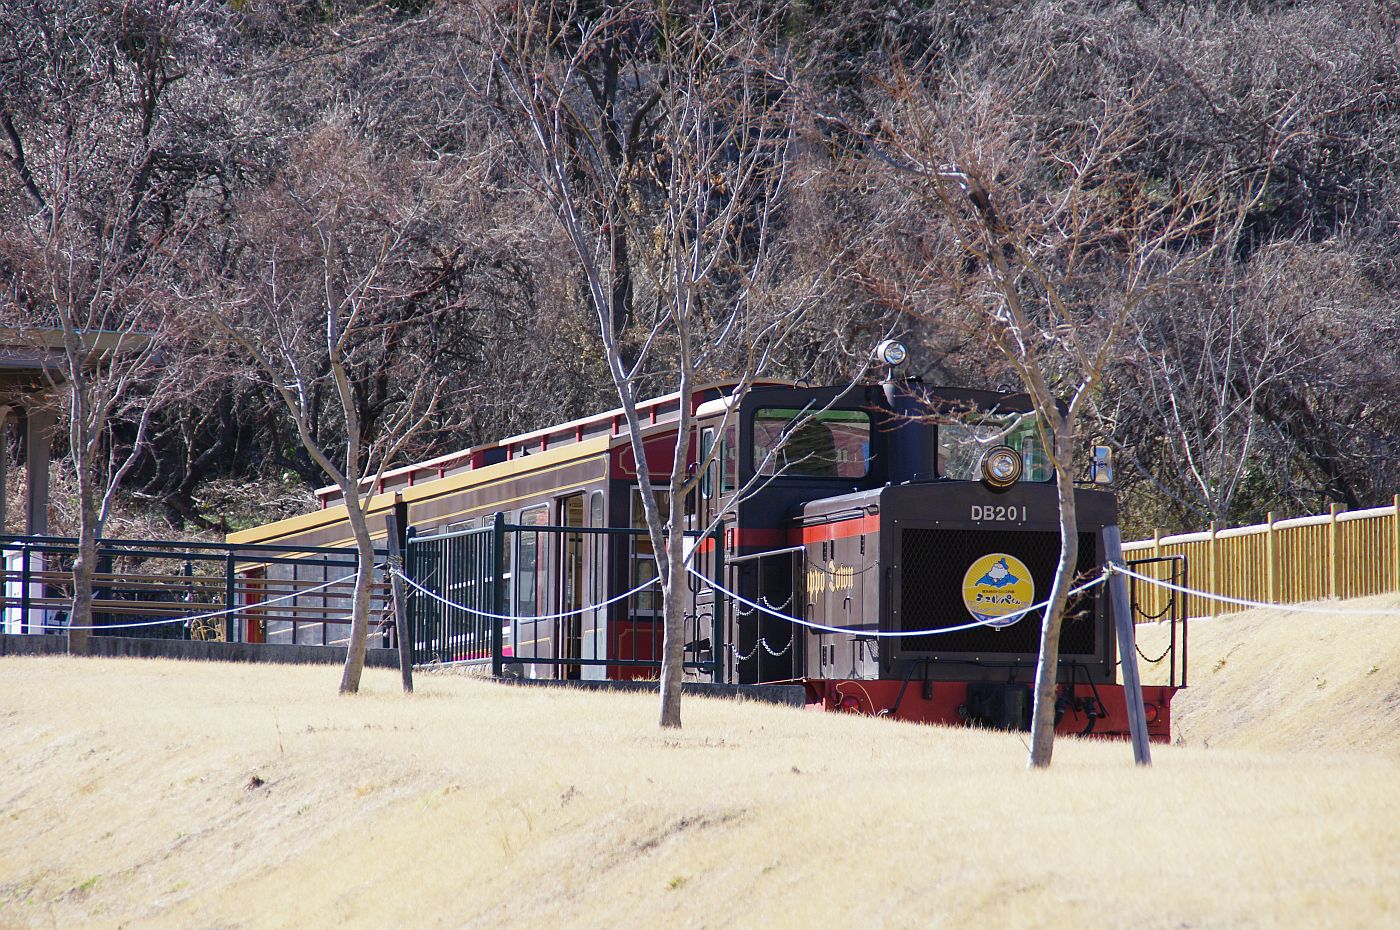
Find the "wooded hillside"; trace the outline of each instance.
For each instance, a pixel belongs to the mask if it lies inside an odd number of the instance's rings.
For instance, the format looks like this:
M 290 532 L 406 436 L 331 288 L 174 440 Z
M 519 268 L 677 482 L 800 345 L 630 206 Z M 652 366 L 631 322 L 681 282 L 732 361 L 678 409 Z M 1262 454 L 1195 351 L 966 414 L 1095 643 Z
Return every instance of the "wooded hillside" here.
M 336 366 L 323 350 L 326 307 L 353 319 L 340 349 L 367 456 L 394 443 L 396 424 L 425 420 L 398 464 L 617 405 L 587 284 L 537 164 L 540 130 L 525 102 L 548 90 L 564 118 L 555 128 L 580 223 L 600 231 L 614 333 L 658 390 L 672 382 L 677 358 L 653 327 L 675 270 L 661 221 L 682 153 L 667 108 L 679 105 L 674 35 L 695 16 L 715 24 L 686 79 L 706 94 L 705 119 L 731 142 L 707 163 L 684 166 L 706 201 L 727 206 L 732 242 L 692 296 L 716 320 L 736 301 L 804 311 L 774 347 L 766 374 L 819 381 L 853 376 L 880 337 L 894 332 L 911 345 L 911 371 L 930 383 L 1020 389 L 973 305 L 985 305 L 992 257 L 976 258 L 919 185 L 929 172 L 978 180 L 966 208 L 1016 243 L 1019 283 L 1033 308 L 1046 292 L 1035 269 L 1052 269 L 1074 310 L 1044 300 L 1047 340 L 1103 323 L 1131 273 L 1150 275 L 1092 404 L 1098 435 L 1118 449 L 1128 528 L 1175 528 L 1389 502 L 1400 484 L 1400 10 L 1393 2 L 964 2 L 624 3 L 247 0 L 3 0 L 0 20 L 0 325 L 150 332 L 160 349 L 99 426 L 103 462 L 126 462 L 128 502 L 157 507 L 174 528 L 217 528 L 226 513 L 204 489 L 231 480 L 275 489 L 327 484 L 266 376 L 228 334 L 262 327 L 304 359 L 310 432 L 322 449 L 344 449 Z M 744 363 L 723 352 L 703 359 L 703 378 L 730 375 Z

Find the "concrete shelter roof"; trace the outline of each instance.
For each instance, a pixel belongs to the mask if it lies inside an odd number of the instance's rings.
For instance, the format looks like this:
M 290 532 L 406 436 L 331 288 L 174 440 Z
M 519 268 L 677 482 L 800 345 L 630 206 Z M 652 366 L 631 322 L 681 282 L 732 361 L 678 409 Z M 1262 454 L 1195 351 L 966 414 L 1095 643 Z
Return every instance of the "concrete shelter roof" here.
M 49 328 L 0 327 L 0 403 L 12 402 L 48 393 L 64 380 L 63 347 L 63 334 L 61 330 Z M 94 368 L 105 359 L 129 352 L 138 352 L 149 346 L 151 338 L 148 334 L 99 330 L 80 333 L 83 343 L 88 352 L 87 367 Z

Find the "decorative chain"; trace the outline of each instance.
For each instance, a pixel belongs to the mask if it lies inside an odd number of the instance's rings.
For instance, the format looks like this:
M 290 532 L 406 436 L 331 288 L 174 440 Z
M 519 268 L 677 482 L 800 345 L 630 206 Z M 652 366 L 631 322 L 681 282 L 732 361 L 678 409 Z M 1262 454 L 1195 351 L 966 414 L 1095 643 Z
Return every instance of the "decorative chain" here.
M 731 642 L 726 644 L 736 660 L 741 662 L 750 660 L 756 654 L 760 647 L 770 655 L 776 658 L 781 657 L 789 652 L 794 644 L 795 638 L 790 638 L 789 642 L 780 650 L 776 651 L 767 643 L 766 638 L 760 637 L 751 650 L 746 654 L 740 654 L 737 646 Z
M 727 646 L 734 656 L 736 661 L 743 662 L 747 661 L 752 658 L 757 652 L 760 644 L 756 643 L 753 648 L 748 654 L 740 654 L 736 645 L 728 642 Z
M 793 595 L 791 592 L 788 597 L 782 604 L 774 605 L 767 601 L 766 596 L 760 596 L 758 600 L 762 607 L 751 607 L 746 610 L 740 605 L 736 603 L 734 609 L 737 616 L 742 617 L 747 617 L 759 610 L 764 609 L 771 611 L 783 611 L 792 603 Z
M 1172 646 L 1169 644 L 1165 651 L 1155 659 L 1149 657 L 1142 652 L 1141 648 L 1134 642 L 1134 647 L 1138 654 L 1142 659 L 1150 664 L 1157 664 L 1163 661 L 1172 650 Z
M 790 638 L 789 643 L 785 645 L 781 651 L 774 651 L 767 643 L 766 638 L 760 637 L 759 642 L 768 653 L 775 658 L 783 656 L 792 648 L 795 638 Z
M 1153 621 L 1161 619 L 1164 616 L 1174 607 L 1176 599 L 1174 595 L 1165 599 L 1165 604 L 1162 610 L 1152 615 L 1146 611 L 1135 601 L 1132 604 L 1134 610 L 1137 615 L 1146 620 Z

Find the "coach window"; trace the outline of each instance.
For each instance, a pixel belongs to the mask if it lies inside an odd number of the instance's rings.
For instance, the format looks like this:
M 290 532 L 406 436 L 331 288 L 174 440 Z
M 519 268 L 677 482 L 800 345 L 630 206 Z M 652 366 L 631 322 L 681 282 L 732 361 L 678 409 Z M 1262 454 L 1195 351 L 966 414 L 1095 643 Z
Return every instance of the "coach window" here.
M 606 573 L 604 569 L 609 536 L 600 533 L 591 535 L 589 546 L 589 558 L 592 569 L 585 573 L 586 583 L 589 587 L 588 602 L 594 605 L 601 603 L 605 598 L 605 589 Z M 604 495 L 602 491 L 592 491 L 589 496 L 589 526 L 601 528 L 606 526 Z M 601 621 L 603 615 L 596 610 L 592 615 L 595 625 Z
M 501 578 L 507 592 L 513 591 L 514 581 L 511 534 L 507 534 L 501 553 Z M 510 623 L 503 623 L 502 630 L 503 648 L 508 656 L 515 654 L 515 644 L 518 638 L 515 621 Z M 494 526 L 499 515 L 505 523 L 510 523 L 510 514 L 506 512 L 489 514 L 483 517 L 483 526 Z M 509 614 L 515 612 L 508 609 Z
M 658 576 L 656 558 L 650 537 L 647 533 L 641 532 L 633 536 L 631 542 L 632 555 L 631 560 L 630 587 L 637 588 L 654 581 Z M 632 601 L 632 612 L 634 616 L 639 614 L 651 617 L 660 610 L 661 603 L 655 586 L 650 586 L 639 592 Z M 640 489 L 632 488 L 632 525 L 634 529 L 645 530 L 647 526 Z M 654 499 L 664 521 L 669 514 L 669 494 L 654 491 Z
M 563 613 L 576 612 L 582 605 L 585 550 L 585 536 L 581 533 L 565 533 L 553 550 L 560 555 L 558 571 L 560 582 L 559 609 Z M 582 492 L 559 499 L 559 526 L 580 527 L 587 525 L 586 499 Z M 567 626 L 574 626 L 572 621 Z
M 538 614 L 542 576 L 545 569 L 542 560 L 540 532 L 521 529 L 518 533 L 515 570 L 516 576 L 516 613 L 524 618 Z M 520 511 L 519 523 L 523 527 L 543 526 L 548 524 L 549 505 L 538 505 Z
M 762 408 L 756 413 L 753 423 L 753 467 L 758 475 L 790 477 L 858 478 L 868 475 L 870 456 L 871 421 L 867 412 L 854 410 L 829 410 L 810 414 L 794 408 Z

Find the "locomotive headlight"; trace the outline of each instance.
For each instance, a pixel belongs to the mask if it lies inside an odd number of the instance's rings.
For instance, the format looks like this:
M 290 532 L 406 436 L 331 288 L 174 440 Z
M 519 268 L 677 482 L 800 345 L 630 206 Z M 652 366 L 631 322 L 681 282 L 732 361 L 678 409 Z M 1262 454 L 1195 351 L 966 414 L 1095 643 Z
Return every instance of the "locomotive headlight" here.
M 907 349 L 902 343 L 896 340 L 888 339 L 879 343 L 876 348 L 875 357 L 882 363 L 889 366 L 897 366 L 903 363 L 907 358 Z
M 984 482 L 993 488 L 1008 488 L 1020 480 L 1022 473 L 1022 460 L 1019 452 L 1009 446 L 1001 445 L 989 450 L 983 457 L 981 463 L 981 471 Z

